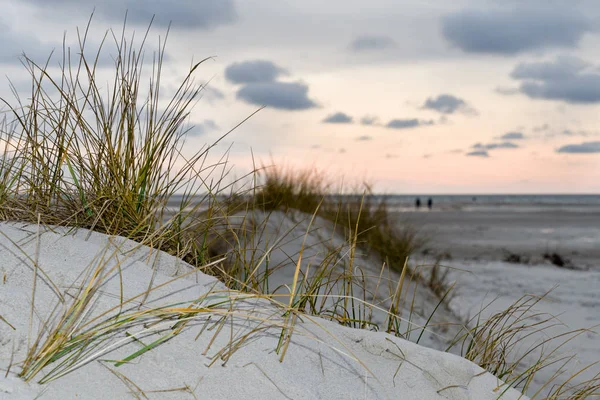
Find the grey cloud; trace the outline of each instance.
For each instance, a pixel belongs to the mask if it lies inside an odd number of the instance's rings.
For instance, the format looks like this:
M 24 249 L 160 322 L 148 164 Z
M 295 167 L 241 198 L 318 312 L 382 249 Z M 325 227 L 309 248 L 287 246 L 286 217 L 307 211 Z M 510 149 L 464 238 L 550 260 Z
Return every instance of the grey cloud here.
M 553 138 L 563 136 L 573 137 L 578 136 L 586 137 L 591 136 L 597 136 L 599 132 L 597 132 L 582 130 L 563 129 L 562 131 L 551 132 L 547 132 L 542 136 L 548 138 Z
M 556 150 L 557 153 L 564 153 L 583 154 L 596 153 L 600 153 L 600 141 L 596 141 L 592 142 L 585 142 L 578 144 L 572 144 L 563 146 Z
M 51 52 L 54 47 L 59 47 L 60 43 L 56 43 L 53 45 L 48 45 L 42 44 L 36 37 L 23 33 L 17 32 L 3 21 L 0 21 L 0 41 L 2 44 L 0 51 L 0 62 L 8 64 L 20 64 L 21 57 L 25 52 L 25 55 L 36 62 L 41 63 L 45 61 L 50 56 Z
M 295 83 L 277 82 L 262 82 L 258 83 L 249 83 L 238 90 L 236 98 L 247 103 L 260 106 L 266 106 L 278 109 L 289 110 L 301 110 L 318 107 L 316 103 L 308 97 L 308 85 L 299 82 Z
M 500 139 L 507 140 L 520 140 L 525 139 L 525 135 L 523 133 L 519 132 L 509 132 L 499 137 Z
M 442 33 L 449 42 L 466 52 L 510 55 L 536 49 L 551 48 L 571 48 L 577 46 L 584 33 L 591 31 L 591 25 L 586 17 L 573 7 L 557 7 L 550 4 L 544 4 L 537 7 L 520 5 L 509 8 L 475 9 L 467 9 L 445 16 L 442 20 Z
M 482 157 L 486 158 L 490 156 L 486 150 L 478 150 L 467 153 L 466 152 L 466 156 Z
M 549 130 L 550 128 L 549 124 L 544 124 L 540 126 L 533 127 L 533 131 L 537 133 L 537 132 L 541 132 Z
M 587 68 L 590 64 L 576 57 L 558 56 L 554 62 L 544 62 L 522 63 L 517 65 L 510 75 L 514 79 L 522 80 L 525 79 L 530 79 L 546 81 L 551 81 L 555 80 L 568 79 L 576 75 L 583 70 Z
M 274 82 L 279 76 L 287 74 L 287 71 L 270 61 L 264 60 L 251 60 L 232 64 L 225 68 L 225 75 L 226 79 L 233 83 L 240 84 L 266 82 Z
M 520 93 L 519 88 L 511 87 L 497 87 L 495 90 L 495 92 L 500 94 L 503 95 L 513 95 L 518 94 Z
M 39 65 L 44 65 L 49 60 L 49 66 L 55 66 L 63 61 L 63 49 L 62 37 L 58 36 L 54 42 L 50 37 L 50 41 L 42 42 L 37 38 L 26 33 L 17 32 L 0 20 L 0 42 L 4 44 L 0 50 L 0 63 L 11 64 L 19 64 L 26 59 L 30 59 Z M 97 67 L 114 67 L 118 51 L 114 41 L 110 36 L 103 44 L 90 38 L 87 39 L 83 53 L 88 63 L 95 63 Z M 71 65 L 79 64 L 81 49 L 75 35 L 65 37 L 65 44 L 68 52 L 70 49 Z M 148 56 L 141 59 L 145 63 L 153 63 L 153 56 Z M 170 60 L 170 56 L 165 52 L 164 61 Z
M 461 112 L 465 114 L 476 114 L 475 110 L 468 105 L 464 100 L 450 94 L 442 94 L 434 98 L 428 98 L 422 108 L 432 110 L 439 112 L 443 114 L 452 114 L 456 112 Z
M 522 63 L 516 66 L 510 76 L 521 81 L 518 91 L 533 99 L 559 100 L 569 103 L 600 103 L 600 71 L 581 59 L 570 57 L 557 57 L 553 62 L 544 62 Z
M 179 0 L 175 3 L 169 0 L 105 0 L 101 2 L 94 0 L 25 0 L 25 2 L 38 6 L 45 12 L 50 12 L 62 15 L 73 11 L 88 15 L 94 10 L 99 15 L 115 21 L 123 22 L 126 11 L 128 21 L 137 24 L 148 24 L 155 14 L 154 22 L 160 26 L 166 26 L 172 22 L 175 27 L 182 27 L 192 29 L 208 29 L 233 22 L 236 18 L 236 12 L 233 0 Z
M 221 100 L 225 97 L 223 92 L 220 90 L 211 86 L 203 85 L 203 87 L 201 95 L 202 97 L 207 99 L 209 103 L 213 103 L 217 100 Z
M 360 122 L 361 124 L 366 126 L 379 125 L 379 118 L 375 116 L 365 116 L 361 118 Z
M 354 119 L 350 116 L 342 112 L 338 112 L 327 116 L 322 122 L 324 123 L 343 124 L 352 123 Z
M 406 129 L 429 125 L 433 125 L 435 121 L 429 120 L 427 121 L 423 120 L 419 120 L 414 118 L 412 119 L 394 119 L 388 122 L 385 126 L 392 129 Z
M 208 133 L 219 129 L 217 125 L 214 120 L 207 119 L 200 123 L 192 124 L 194 125 L 187 133 L 187 135 L 192 137 L 199 136 L 203 135 Z
M 358 141 L 369 141 L 373 139 L 373 137 L 372 136 L 362 135 L 364 136 L 360 136 L 355 139 Z
M 350 45 L 350 49 L 356 52 L 360 52 L 374 50 L 379 50 L 393 48 L 398 46 L 395 41 L 389 37 L 385 36 L 372 36 L 366 35 L 357 37 Z
M 589 135 L 588 132 L 580 130 L 581 131 L 574 131 L 570 129 L 564 129 L 561 133 L 562 135 L 569 136 L 587 136 Z
M 489 150 L 500 149 L 512 149 L 519 148 L 519 146 L 513 143 L 509 142 L 503 142 L 501 143 L 491 143 L 487 144 L 477 143 L 472 146 L 473 149 Z
M 519 146 L 513 143 L 509 142 L 504 142 L 502 143 L 494 143 L 488 144 L 484 147 L 488 150 L 497 149 L 512 149 L 519 148 Z

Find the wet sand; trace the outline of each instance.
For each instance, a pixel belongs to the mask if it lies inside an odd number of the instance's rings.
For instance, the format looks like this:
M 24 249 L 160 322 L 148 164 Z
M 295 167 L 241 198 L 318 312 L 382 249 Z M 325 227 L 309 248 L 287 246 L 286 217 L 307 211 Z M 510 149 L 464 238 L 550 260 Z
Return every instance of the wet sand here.
M 443 255 L 446 259 L 480 261 L 505 261 L 510 254 L 519 256 L 527 264 L 551 263 L 542 256 L 546 253 L 556 253 L 565 259 L 569 260 L 574 267 L 600 269 L 600 212 L 539 211 L 535 212 L 495 211 L 434 211 L 409 211 L 395 214 L 400 223 L 407 223 L 418 229 L 428 240 L 421 255 Z

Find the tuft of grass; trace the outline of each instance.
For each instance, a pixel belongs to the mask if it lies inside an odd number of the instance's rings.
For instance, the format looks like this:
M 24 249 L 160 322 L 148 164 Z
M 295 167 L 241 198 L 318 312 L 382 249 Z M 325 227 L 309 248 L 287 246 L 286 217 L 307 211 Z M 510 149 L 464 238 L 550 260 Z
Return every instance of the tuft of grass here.
M 579 329 L 567 331 L 553 336 L 546 333 L 551 328 L 564 325 L 554 316 L 536 311 L 535 306 L 547 296 L 550 292 L 540 296 L 524 295 L 505 310 L 501 310 L 483 321 L 481 317 L 481 312 L 470 320 L 466 326 L 471 326 L 451 341 L 448 350 L 458 346 L 463 357 L 477 364 L 502 380 L 510 387 L 516 388 L 526 393 L 539 371 L 553 368 L 557 370 L 530 398 L 553 399 L 579 399 L 591 394 L 600 395 L 600 375 L 581 383 L 572 386 L 568 384 L 584 371 L 594 366 L 595 363 L 573 373 L 560 383 L 555 383 L 559 377 L 564 378 L 566 368 L 574 360 L 574 356 L 565 356 L 559 352 L 562 347 L 578 336 L 590 331 L 589 329 Z M 525 341 L 534 341 L 529 345 L 525 345 Z
M 0 99 L 6 107 L 0 127 L 0 220 L 11 220 L 88 229 L 106 234 L 123 236 L 168 252 L 196 265 L 203 265 L 216 254 L 210 254 L 211 242 L 200 243 L 194 238 L 208 235 L 214 227 L 224 223 L 223 217 L 236 206 L 231 202 L 220 202 L 217 197 L 233 187 L 227 181 L 229 173 L 225 158 L 214 164 L 207 163 L 209 152 L 228 132 L 212 144 L 204 146 L 191 155 L 184 154 L 190 112 L 206 86 L 196 82 L 196 75 L 207 58 L 193 64 L 172 95 L 164 94 L 162 75 L 168 29 L 150 63 L 144 59 L 151 23 L 139 42 L 126 36 L 126 23 L 120 32 L 107 31 L 97 51 L 91 55 L 86 48 L 92 17 L 84 31 L 77 30 L 78 47 L 72 50 L 64 45 L 58 64 L 54 53 L 43 64 L 24 55 L 22 61 L 31 78 L 31 92 L 24 100 L 11 83 L 14 100 Z M 109 50 L 114 60 L 112 71 L 100 67 L 99 61 Z M 169 211 L 169 203 L 179 199 L 174 211 Z M 191 223 L 200 217 L 202 222 Z
M 406 261 L 414 251 L 423 246 L 425 240 L 418 235 L 414 227 L 407 226 L 401 229 L 398 217 L 392 215 L 385 196 L 377 195 L 373 193 L 370 185 L 366 184 L 354 189 L 354 194 L 340 195 L 342 188 L 332 190 L 334 186 L 323 172 L 313 169 L 308 169 L 297 171 L 287 168 L 274 166 L 261 168 L 260 175 L 259 189 L 256 194 L 255 204 L 267 210 L 279 209 L 286 211 L 291 209 L 311 214 L 316 210 L 319 217 L 330 221 L 348 237 L 356 237 L 356 245 L 368 254 L 377 254 L 391 268 L 399 272 L 403 271 Z

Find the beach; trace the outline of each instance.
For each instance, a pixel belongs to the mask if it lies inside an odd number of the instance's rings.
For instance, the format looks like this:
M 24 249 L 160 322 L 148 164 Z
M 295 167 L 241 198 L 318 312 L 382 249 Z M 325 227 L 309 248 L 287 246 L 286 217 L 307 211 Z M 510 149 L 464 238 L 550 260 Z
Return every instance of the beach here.
M 600 210 L 579 211 L 522 207 L 510 210 L 501 208 L 484 210 L 478 209 L 470 210 L 434 209 L 430 211 L 406 211 L 395 214 L 400 223 L 406 223 L 418 229 L 428 241 L 422 252 L 440 255 L 446 260 L 499 261 L 505 260 L 512 254 L 520 256 L 524 264 L 537 264 L 550 263 L 544 259 L 544 254 L 556 253 L 571 261 L 572 266 L 577 269 L 589 269 L 600 268 Z
M 535 307 L 536 311 L 555 316 L 556 325 L 543 333 L 544 338 L 574 330 L 592 328 L 579 333 L 561 349 L 561 354 L 567 356 L 575 354 L 579 368 L 600 360 L 599 336 L 596 332 L 600 324 L 600 261 L 600 213 L 593 206 L 573 208 L 562 206 L 545 207 L 532 204 L 524 204 L 519 206 L 473 207 L 465 209 L 452 208 L 397 212 L 396 217 L 400 224 L 408 224 L 418 229 L 428 240 L 422 249 L 412 257 L 413 264 L 428 264 L 438 260 L 450 268 L 448 280 L 456 282 L 456 292 L 449 305 L 454 313 L 466 319 L 478 314 L 487 317 L 505 309 L 525 295 L 541 296 L 549 292 Z M 560 267 L 543 254 L 558 254 L 567 265 Z M 535 381 L 538 386 L 551 375 L 550 371 L 540 371 Z M 598 371 L 593 368 L 580 377 L 592 378 Z

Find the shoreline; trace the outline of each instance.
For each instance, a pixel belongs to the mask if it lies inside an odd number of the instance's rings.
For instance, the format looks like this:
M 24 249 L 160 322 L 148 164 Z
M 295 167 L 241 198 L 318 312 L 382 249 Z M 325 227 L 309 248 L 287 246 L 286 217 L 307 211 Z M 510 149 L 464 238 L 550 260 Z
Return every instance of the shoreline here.
M 502 210 L 493 212 L 481 211 L 438 211 L 426 212 L 418 211 L 395 213 L 394 218 L 401 224 L 406 224 L 417 229 L 429 240 L 418 256 L 439 256 L 445 261 L 462 262 L 460 261 L 479 262 L 518 260 L 513 256 L 521 257 L 520 264 L 545 264 L 553 267 L 551 262 L 544 258 L 545 254 L 557 253 L 570 262 L 575 269 L 600 269 L 600 213 L 541 212 L 533 213 L 518 213 Z

